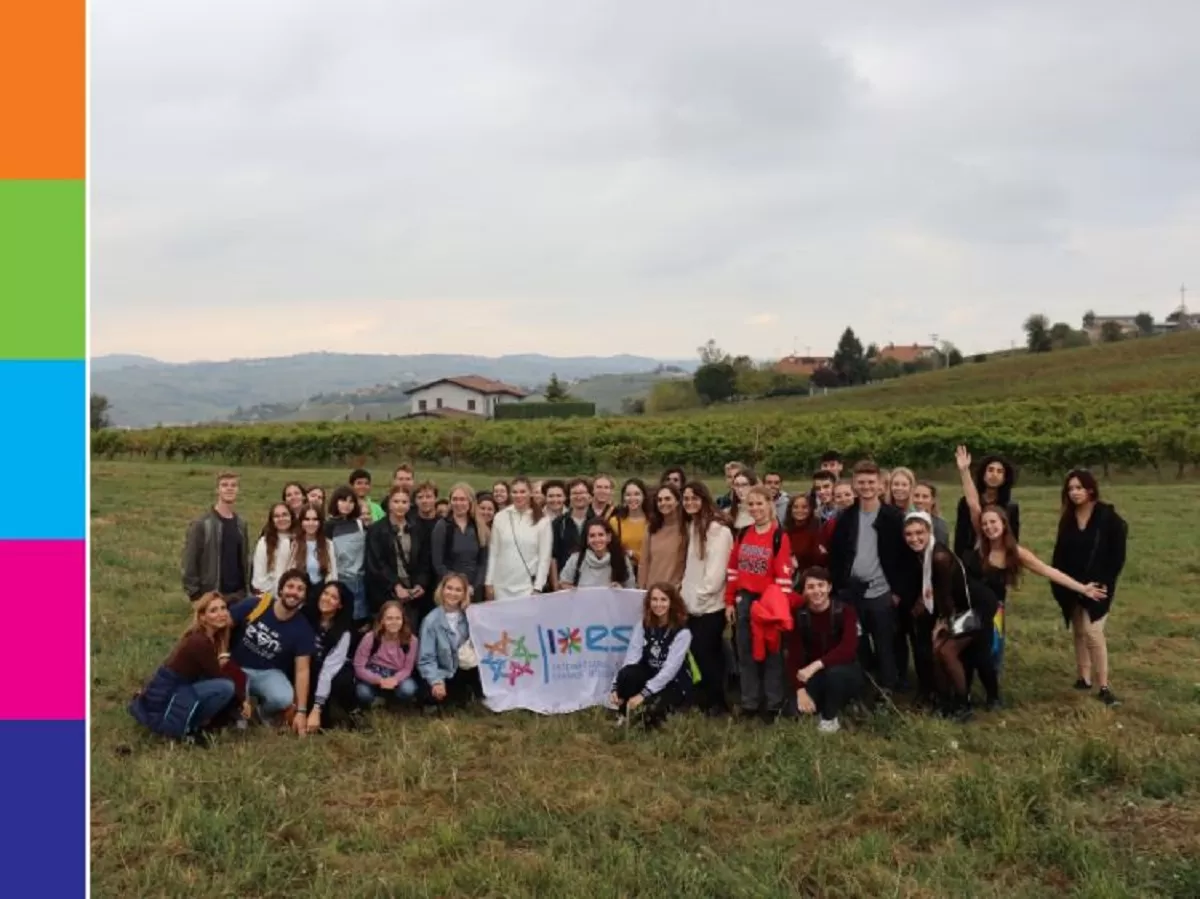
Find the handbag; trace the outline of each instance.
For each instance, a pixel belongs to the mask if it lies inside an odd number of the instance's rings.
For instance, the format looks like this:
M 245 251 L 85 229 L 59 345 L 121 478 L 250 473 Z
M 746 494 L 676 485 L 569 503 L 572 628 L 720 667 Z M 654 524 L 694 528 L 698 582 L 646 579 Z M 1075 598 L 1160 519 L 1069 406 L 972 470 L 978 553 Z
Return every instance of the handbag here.
M 477 668 L 479 664 L 479 659 L 469 639 L 458 648 L 457 653 L 459 669 L 470 670 Z
M 955 637 L 969 636 L 982 630 L 982 623 L 973 608 L 968 577 L 961 560 L 956 556 L 963 578 L 964 590 L 968 607 L 966 611 L 950 617 L 949 628 L 950 634 Z

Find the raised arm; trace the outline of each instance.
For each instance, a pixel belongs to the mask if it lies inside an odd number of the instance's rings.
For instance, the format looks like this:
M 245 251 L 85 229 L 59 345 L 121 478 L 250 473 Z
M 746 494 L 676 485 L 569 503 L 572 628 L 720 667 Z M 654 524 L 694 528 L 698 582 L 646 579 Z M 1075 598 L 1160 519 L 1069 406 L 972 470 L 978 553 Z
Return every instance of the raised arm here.
M 1024 568 L 1036 574 L 1046 578 L 1052 582 L 1094 600 L 1103 599 L 1107 594 L 1107 588 L 1098 584 L 1084 584 L 1074 579 L 1057 569 L 1041 561 L 1038 557 L 1025 547 L 1018 545 L 1018 556 Z
M 979 494 L 971 472 L 971 456 L 966 446 L 960 445 L 956 451 L 956 464 L 959 471 L 963 494 L 968 506 L 972 524 L 976 534 L 980 534 L 981 503 Z

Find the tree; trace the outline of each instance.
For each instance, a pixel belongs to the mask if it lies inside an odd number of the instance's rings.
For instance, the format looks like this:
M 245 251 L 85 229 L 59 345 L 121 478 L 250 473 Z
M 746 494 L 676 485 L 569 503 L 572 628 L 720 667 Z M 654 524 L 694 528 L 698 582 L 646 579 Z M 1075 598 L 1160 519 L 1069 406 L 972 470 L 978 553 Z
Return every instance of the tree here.
M 733 397 L 736 388 L 737 372 L 729 361 L 705 364 L 699 367 L 692 378 L 695 392 L 705 404 L 724 401 Z
M 1122 340 L 1124 336 L 1124 332 L 1120 324 L 1114 321 L 1106 321 L 1101 325 L 1100 334 L 1101 341 L 1105 343 L 1113 343 Z
M 633 416 L 645 414 L 647 402 L 645 398 L 635 398 L 627 397 L 622 399 L 621 406 L 622 414 Z
M 830 367 L 823 366 L 814 370 L 810 380 L 811 386 L 821 388 L 837 388 L 840 384 L 840 380 L 836 372 Z
M 735 394 L 742 397 L 759 397 L 764 395 L 772 389 L 774 373 L 771 366 L 756 367 L 752 365 L 748 367 L 738 367 L 735 359 Z
M 1153 335 L 1155 323 L 1153 317 L 1150 313 L 1142 311 L 1138 313 L 1134 320 L 1140 335 L 1145 336 Z
M 1027 336 L 1027 344 L 1029 351 L 1034 353 L 1047 352 L 1054 348 L 1050 334 L 1050 323 L 1046 316 L 1041 314 L 1029 315 L 1023 326 Z
M 701 401 L 691 380 L 678 380 L 662 381 L 654 384 L 645 402 L 645 409 L 647 413 L 658 414 L 700 407 Z
M 551 377 L 545 389 L 544 395 L 546 402 L 564 402 L 570 399 L 569 395 L 557 377 L 556 373 L 552 373 Z
M 1049 334 L 1052 344 L 1056 345 L 1060 345 L 1071 336 L 1074 330 L 1070 325 L 1064 322 L 1055 322 L 1050 329 Z
M 869 380 L 873 382 L 893 379 L 901 376 L 903 372 L 901 364 L 893 358 L 871 360 L 868 371 Z
M 947 367 L 955 367 L 963 364 L 965 360 L 963 355 L 959 349 L 951 344 L 947 344 L 948 349 L 946 353 Z
M 861 342 L 856 336 L 852 328 L 847 327 L 841 337 L 832 360 L 831 366 L 841 384 L 846 386 L 865 383 L 869 374 L 869 366 Z
M 90 399 L 90 428 L 94 431 L 105 429 L 111 426 L 109 414 L 111 407 L 109 400 L 103 395 L 92 393 Z
M 1082 322 L 1085 329 L 1090 329 L 1094 327 L 1096 315 L 1093 310 L 1089 310 L 1084 314 Z
M 710 338 L 704 346 L 698 348 L 697 351 L 702 365 L 711 365 L 729 361 L 729 356 L 715 344 L 715 340 Z

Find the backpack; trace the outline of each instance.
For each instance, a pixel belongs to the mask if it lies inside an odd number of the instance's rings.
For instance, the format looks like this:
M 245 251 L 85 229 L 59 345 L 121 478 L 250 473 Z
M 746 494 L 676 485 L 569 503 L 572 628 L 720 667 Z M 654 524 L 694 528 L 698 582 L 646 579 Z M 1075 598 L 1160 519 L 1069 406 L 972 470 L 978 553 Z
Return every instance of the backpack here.
M 780 551 L 784 532 L 782 526 L 776 523 L 776 528 L 773 534 L 772 541 L 772 562 Z M 740 529 L 737 533 L 736 538 L 736 542 L 740 546 L 743 541 L 745 536 L 753 527 L 753 524 Z
M 255 622 L 264 615 L 273 603 L 274 599 L 273 595 L 268 592 L 264 592 L 261 596 L 258 602 L 245 619 L 244 624 L 249 624 Z

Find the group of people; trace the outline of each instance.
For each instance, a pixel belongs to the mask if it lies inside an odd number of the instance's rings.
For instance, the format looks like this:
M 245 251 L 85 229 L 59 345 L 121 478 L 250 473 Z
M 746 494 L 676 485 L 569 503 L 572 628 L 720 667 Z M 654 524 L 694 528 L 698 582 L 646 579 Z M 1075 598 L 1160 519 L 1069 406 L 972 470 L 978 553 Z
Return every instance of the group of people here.
M 731 462 L 724 473 L 728 491 L 715 498 L 705 483 L 671 467 L 653 488 L 633 477 L 617 488 L 612 477 L 500 481 L 484 492 L 457 482 L 445 496 L 406 465 L 398 466 L 382 502 L 373 501 L 370 472 L 357 468 L 336 490 L 288 482 L 252 544 L 246 522 L 236 511 L 239 478 L 229 471 L 218 476 L 216 504 L 188 527 L 181 567 L 194 618 L 179 643 L 130 706 L 135 718 L 153 730 L 191 742 L 224 723 L 243 728 L 248 720 L 274 721 L 304 733 L 332 725 L 365 726 L 364 711 L 376 703 L 418 705 L 434 713 L 480 696 L 478 662 L 464 609 L 472 602 L 495 602 L 597 585 L 644 590 L 643 611 L 609 698 L 616 715 L 657 723 L 686 706 L 716 717 L 729 713 L 732 682 L 740 719 L 768 721 L 814 715 L 822 732 L 834 732 L 848 703 L 910 693 L 914 702 L 959 721 L 972 717 L 971 685 L 977 674 L 989 709 L 1000 706 L 1003 612 L 1009 592 L 1027 571 L 1047 578 L 1075 640 L 1077 687 L 1114 705 L 1103 629 L 1124 562 L 1127 527 L 1087 469 L 1071 470 L 1063 481 L 1061 516 L 1051 565 L 1020 544 L 1020 508 L 1013 496 L 1015 469 L 1007 460 L 989 455 L 975 467 L 965 446 L 955 456 L 962 486 L 953 532 L 941 516 L 936 487 L 904 467 L 887 471 L 864 459 L 844 475 L 840 455 L 827 452 L 806 489 L 789 495 L 779 474 Z

